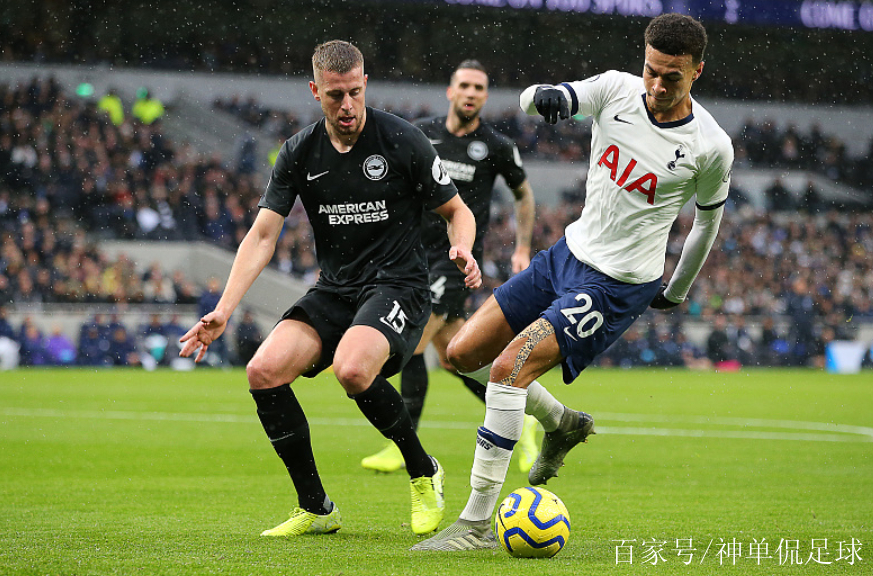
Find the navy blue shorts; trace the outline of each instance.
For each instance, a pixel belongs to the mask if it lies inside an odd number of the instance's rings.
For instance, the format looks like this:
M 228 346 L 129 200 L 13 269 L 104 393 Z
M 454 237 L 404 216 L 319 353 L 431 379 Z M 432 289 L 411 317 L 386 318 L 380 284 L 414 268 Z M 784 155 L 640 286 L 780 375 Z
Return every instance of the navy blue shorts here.
M 647 308 L 657 294 L 661 284 L 660 279 L 643 284 L 629 284 L 612 278 L 579 261 L 568 248 L 565 238 L 561 238 L 553 247 L 537 254 L 527 269 L 509 280 L 494 291 L 495 298 L 511 328 L 517 334 L 541 317 L 549 321 L 555 329 L 556 336 L 563 358 L 563 375 L 565 383 L 570 383 L 602 352 L 618 339 Z

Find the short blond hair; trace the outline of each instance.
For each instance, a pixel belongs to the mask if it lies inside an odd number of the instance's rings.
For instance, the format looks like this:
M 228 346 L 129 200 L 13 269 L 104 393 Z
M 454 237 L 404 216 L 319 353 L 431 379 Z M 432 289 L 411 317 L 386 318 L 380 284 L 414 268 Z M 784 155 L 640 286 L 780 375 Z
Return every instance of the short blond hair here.
M 313 73 L 317 80 L 320 73 L 327 71 L 333 72 L 339 74 L 344 74 L 358 67 L 363 68 L 363 56 L 359 49 L 349 42 L 338 40 L 332 40 L 319 45 L 315 49 L 312 58 Z

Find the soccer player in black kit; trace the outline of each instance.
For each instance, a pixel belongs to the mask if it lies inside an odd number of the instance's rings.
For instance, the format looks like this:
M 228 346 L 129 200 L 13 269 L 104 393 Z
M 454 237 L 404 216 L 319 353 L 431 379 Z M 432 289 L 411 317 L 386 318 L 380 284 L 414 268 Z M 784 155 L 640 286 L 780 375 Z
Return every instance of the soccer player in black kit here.
M 182 337 L 182 355 L 202 359 L 209 345 L 221 334 L 242 297 L 272 257 L 284 220 L 299 196 L 313 228 L 321 274 L 317 284 L 285 313 L 247 366 L 248 382 L 265 432 L 287 468 L 299 497 L 288 521 L 263 532 L 262 536 L 294 536 L 306 533 L 333 533 L 341 527 L 339 509 L 326 493 L 315 465 L 307 419 L 290 386 L 299 376 L 312 377 L 332 364 L 337 380 L 370 422 L 402 452 L 411 479 L 412 531 L 420 535 L 436 530 L 444 513 L 442 467 L 422 447 L 401 396 L 385 378 L 399 371 L 415 349 L 430 313 L 427 267 L 420 231 L 423 210 L 432 210 L 445 219 L 451 246 L 444 256 L 462 270 L 468 288 L 481 285 L 481 273 L 471 253 L 476 231 L 473 215 L 463 202 L 434 149 L 421 132 L 400 118 L 365 106 L 366 79 L 361 52 L 348 42 L 333 41 L 317 46 L 313 56 L 314 81 L 309 83 L 313 95 L 320 103 L 325 117 L 287 140 L 279 154 L 253 226 L 242 241 L 219 304 Z
M 481 262 L 485 234 L 488 226 L 493 188 L 497 175 L 501 175 L 515 196 L 516 244 L 511 260 L 513 274 L 522 271 L 529 265 L 534 214 L 534 199 L 516 146 L 510 139 L 480 119 L 480 114 L 488 96 L 488 76 L 483 66 L 477 60 L 465 60 L 454 70 L 446 94 L 450 104 L 447 116 L 422 119 L 415 122 L 433 144 L 464 201 L 474 214 L 477 228 L 473 256 Z M 416 427 L 422 413 L 428 385 L 428 375 L 423 354 L 429 343 L 433 343 L 443 367 L 457 374 L 457 370 L 446 359 L 447 344 L 465 323 L 465 302 L 470 293 L 464 282 L 464 276 L 444 255 L 450 249 L 440 217 L 425 213 L 422 236 L 430 268 L 431 299 L 433 310 L 418 347 L 401 374 L 401 393 Z M 404 458 L 394 443 L 389 443 L 384 449 L 362 460 L 362 467 L 381 472 L 392 472 L 404 467 Z M 535 435 L 537 423 L 535 417 L 525 419 L 525 432 L 518 444 L 519 466 L 525 473 L 530 469 L 538 453 Z M 464 375 L 458 375 L 467 387 L 484 403 L 486 386 Z

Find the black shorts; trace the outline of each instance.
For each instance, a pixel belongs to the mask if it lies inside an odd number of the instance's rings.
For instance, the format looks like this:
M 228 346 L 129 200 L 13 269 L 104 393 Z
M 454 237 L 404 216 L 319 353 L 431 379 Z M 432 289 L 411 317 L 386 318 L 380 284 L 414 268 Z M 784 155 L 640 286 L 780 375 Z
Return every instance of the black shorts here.
M 470 293 L 464 283 L 464 279 L 455 269 L 454 273 L 444 273 L 440 271 L 432 271 L 429 278 L 431 302 L 434 315 L 443 316 L 448 322 L 459 318 L 466 319 L 466 301 Z
M 427 290 L 394 285 L 373 285 L 362 288 L 332 287 L 316 285 L 282 315 L 282 319 L 293 319 L 305 322 L 313 327 L 319 335 L 322 345 L 321 357 L 315 368 L 302 375 L 312 378 L 331 365 L 338 345 L 342 337 L 351 326 L 364 325 L 377 329 L 386 337 L 390 346 L 390 355 L 381 372 L 383 376 L 388 377 L 399 372 L 412 355 L 420 340 L 431 311 Z

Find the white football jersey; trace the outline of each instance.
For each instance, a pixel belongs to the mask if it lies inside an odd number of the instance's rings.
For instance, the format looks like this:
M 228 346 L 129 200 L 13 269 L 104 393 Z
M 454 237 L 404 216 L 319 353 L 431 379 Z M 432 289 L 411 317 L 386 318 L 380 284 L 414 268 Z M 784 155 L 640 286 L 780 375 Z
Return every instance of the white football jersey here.
M 580 113 L 593 118 L 591 157 L 587 180 L 587 197 L 580 218 L 565 228 L 565 234 L 569 248 L 577 258 L 609 276 L 627 283 L 640 284 L 663 277 L 668 234 L 683 205 L 695 195 L 698 208 L 715 208 L 724 203 L 728 194 L 733 152 L 730 138 L 700 104 L 692 100 L 692 114 L 682 120 L 659 124 L 645 106 L 645 90 L 642 77 L 611 70 L 583 81 L 560 84 L 569 94 L 573 106 Z

